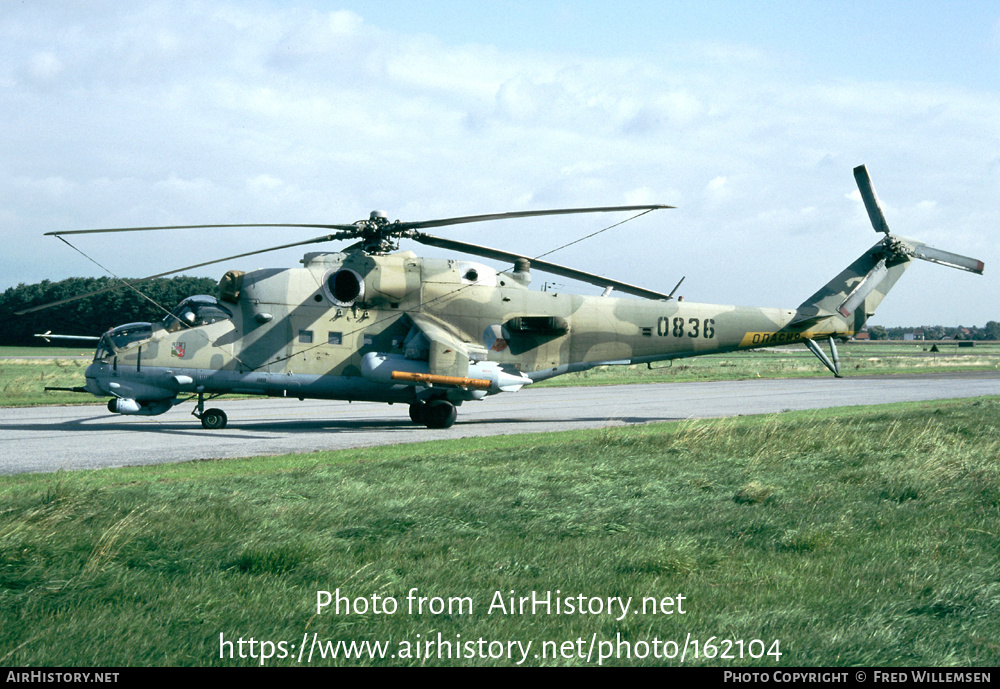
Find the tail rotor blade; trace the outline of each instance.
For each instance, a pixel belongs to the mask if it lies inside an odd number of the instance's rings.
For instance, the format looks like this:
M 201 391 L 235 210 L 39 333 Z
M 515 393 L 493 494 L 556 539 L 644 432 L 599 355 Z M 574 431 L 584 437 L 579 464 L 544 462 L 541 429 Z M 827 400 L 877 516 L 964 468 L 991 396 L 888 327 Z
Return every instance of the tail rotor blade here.
M 964 270 L 978 274 L 983 274 L 984 268 L 984 262 L 980 260 L 934 248 L 926 245 L 917 245 L 912 248 L 911 255 L 917 258 L 955 268 Z
M 930 247 L 922 243 L 907 239 L 901 242 L 899 236 L 886 239 L 887 245 L 893 253 L 901 253 L 909 256 L 980 274 L 984 271 L 984 263 L 980 260 Z M 889 238 L 890 232 L 879 201 L 865 165 L 861 165 L 852 170 L 872 225 L 877 232 L 883 232 Z M 870 272 L 861 285 L 865 284 L 871 276 Z
M 869 174 L 865 165 L 862 165 L 855 168 L 853 172 L 862 198 L 872 224 L 876 232 L 882 232 L 888 235 L 889 229 L 880 205 L 878 198 L 872 185 Z
M 838 311 L 846 318 L 858 308 L 869 294 L 881 283 L 888 273 L 886 265 L 886 260 L 883 258 L 875 265 L 855 287 L 842 304 L 838 307 Z

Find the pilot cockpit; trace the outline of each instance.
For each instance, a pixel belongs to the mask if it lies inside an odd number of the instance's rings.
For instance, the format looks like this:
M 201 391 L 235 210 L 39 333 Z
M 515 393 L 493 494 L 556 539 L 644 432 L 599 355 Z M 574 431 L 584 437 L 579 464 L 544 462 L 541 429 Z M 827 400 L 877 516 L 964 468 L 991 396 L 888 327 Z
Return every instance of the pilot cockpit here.
M 137 322 L 116 327 L 104 333 L 99 342 L 95 355 L 95 361 L 108 359 L 116 354 L 128 348 L 135 343 L 139 343 L 152 339 L 154 325 L 147 322 Z
M 197 295 L 185 299 L 169 314 L 161 322 L 168 332 L 175 332 L 184 328 L 201 326 L 233 318 L 232 314 L 227 308 L 223 307 L 215 297 L 204 295 Z
M 95 353 L 95 361 L 107 360 L 125 350 L 153 339 L 155 332 L 164 330 L 174 332 L 231 319 L 233 315 L 227 308 L 223 307 L 215 297 L 204 295 L 197 295 L 185 299 L 169 314 L 160 321 L 154 323 L 139 322 L 118 326 L 108 331 L 102 336 Z

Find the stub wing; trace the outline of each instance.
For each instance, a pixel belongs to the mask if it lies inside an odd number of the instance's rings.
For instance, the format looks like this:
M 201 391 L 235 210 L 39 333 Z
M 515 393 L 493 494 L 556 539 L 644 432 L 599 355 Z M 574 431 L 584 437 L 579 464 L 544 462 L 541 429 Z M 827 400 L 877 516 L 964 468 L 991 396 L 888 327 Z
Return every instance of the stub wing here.
M 406 384 L 426 388 L 443 388 L 453 391 L 446 396 L 457 403 L 471 395 L 475 396 L 516 391 L 533 381 L 515 369 L 488 360 L 485 346 L 444 320 L 421 312 L 407 313 L 414 326 L 403 342 L 404 355 L 371 352 L 362 358 L 362 375 L 369 380 L 385 384 Z
M 426 341 L 429 373 L 435 375 L 467 377 L 470 361 L 484 361 L 487 357 L 487 352 L 483 345 L 445 321 L 425 313 L 416 313 L 410 312 L 409 316 Z M 424 343 L 416 343 L 419 347 Z M 407 338 L 412 343 L 411 338 Z

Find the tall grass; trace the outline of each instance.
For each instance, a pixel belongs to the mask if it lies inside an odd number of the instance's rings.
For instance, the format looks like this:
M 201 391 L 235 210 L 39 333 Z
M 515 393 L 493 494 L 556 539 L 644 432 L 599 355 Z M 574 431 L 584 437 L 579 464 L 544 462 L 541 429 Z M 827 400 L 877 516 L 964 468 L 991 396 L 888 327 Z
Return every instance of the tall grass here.
M 84 372 L 89 361 L 77 359 L 0 359 L 0 406 L 22 406 L 38 404 L 76 403 L 83 402 L 92 403 L 96 401 L 93 396 L 61 392 L 45 393 L 45 387 L 69 387 L 82 386 L 84 382 Z
M 403 644 L 431 639 L 535 642 L 526 664 L 587 665 L 575 652 L 535 658 L 543 642 L 651 644 L 655 641 L 744 641 L 743 658 L 694 658 L 689 646 L 684 664 L 765 665 L 996 665 L 1000 659 L 1000 467 L 1000 400 L 990 399 L 600 429 L 589 432 L 460 441 L 334 453 L 6 478 L 0 490 L 0 660 L 9 665 L 164 665 L 261 664 L 259 658 L 220 657 L 220 637 L 301 645 L 304 634 L 328 641 L 386 641 L 395 653 Z M 647 611 L 625 615 L 486 614 L 494 599 L 558 591 L 565 596 L 683 599 L 684 614 Z M 394 614 L 316 610 L 317 591 L 339 591 L 352 600 L 393 597 L 400 609 Z M 313 664 L 516 664 L 504 657 L 313 660 Z M 471 600 L 475 608 L 408 613 L 407 596 L 414 588 L 416 597 Z M 605 659 L 615 665 L 680 664 L 649 655 Z M 747 657 L 747 644 L 757 638 L 782 655 Z M 266 665 L 296 665 L 294 658 L 271 658 Z

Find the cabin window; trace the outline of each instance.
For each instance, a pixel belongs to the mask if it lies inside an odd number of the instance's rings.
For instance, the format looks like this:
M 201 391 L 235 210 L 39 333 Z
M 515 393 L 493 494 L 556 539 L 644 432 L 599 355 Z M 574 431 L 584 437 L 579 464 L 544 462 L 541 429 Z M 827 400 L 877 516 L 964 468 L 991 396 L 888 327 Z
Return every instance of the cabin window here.
M 328 345 L 336 345 L 338 346 L 342 344 L 342 332 L 328 332 Z
M 310 330 L 300 330 L 298 336 L 300 344 L 313 344 L 313 332 Z

